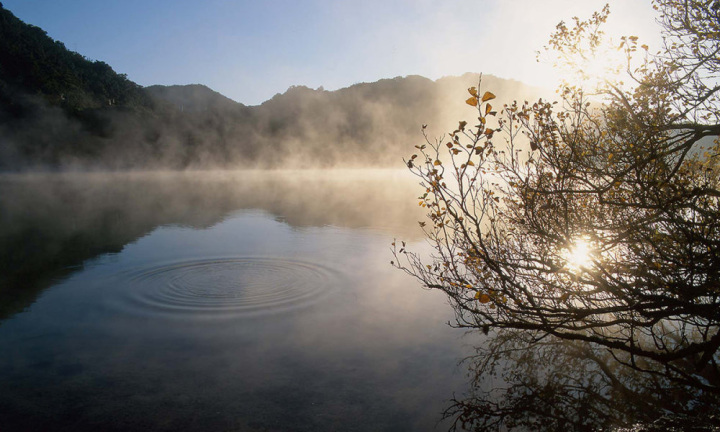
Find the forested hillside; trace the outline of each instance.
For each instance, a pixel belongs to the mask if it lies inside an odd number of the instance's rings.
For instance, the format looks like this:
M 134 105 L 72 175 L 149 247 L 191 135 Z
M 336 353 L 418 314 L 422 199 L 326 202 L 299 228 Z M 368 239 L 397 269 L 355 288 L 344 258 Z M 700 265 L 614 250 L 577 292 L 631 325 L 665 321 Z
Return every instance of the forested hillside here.
M 458 119 L 472 120 L 473 110 L 464 104 L 467 88 L 478 83 L 477 73 L 433 81 L 419 76 L 398 77 L 371 83 L 361 83 L 335 91 L 294 86 L 258 106 L 244 106 L 202 85 L 141 87 L 103 62 L 88 59 L 52 39 L 42 29 L 22 22 L 0 4 L 0 171 L 48 170 L 95 170 L 278 167 L 300 168 L 339 166 L 376 166 L 399 167 L 414 145 L 422 141 L 421 124 L 427 124 L 430 136 L 438 136 L 456 127 Z M 526 99 L 538 92 L 517 82 L 486 76 L 482 84 L 497 94 L 500 100 Z
M 109 65 L 101 61 L 93 61 L 67 49 L 62 42 L 53 40 L 41 28 L 23 23 L 0 4 L 0 73 L 0 95 L 5 103 L 17 107 L 16 114 L 22 114 L 22 106 L 16 103 L 17 92 L 25 92 L 43 97 L 48 101 L 72 111 L 80 111 L 115 105 L 134 107 L 148 107 L 149 100 L 141 87 L 129 80 L 125 75 L 115 73 Z

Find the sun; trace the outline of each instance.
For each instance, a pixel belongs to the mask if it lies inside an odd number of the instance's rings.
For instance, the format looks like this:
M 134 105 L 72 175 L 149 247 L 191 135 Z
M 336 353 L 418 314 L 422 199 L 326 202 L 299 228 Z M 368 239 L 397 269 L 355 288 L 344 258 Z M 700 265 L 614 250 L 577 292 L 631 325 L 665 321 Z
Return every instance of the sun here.
M 567 263 L 567 267 L 573 272 L 577 272 L 584 268 L 589 268 L 592 264 L 592 249 L 590 244 L 585 238 L 579 238 L 572 243 L 571 247 L 564 251 L 563 257 Z
M 636 66 L 629 53 L 634 51 L 637 45 L 638 38 L 633 36 L 629 37 L 620 36 L 621 33 L 613 31 L 609 34 L 605 29 L 600 29 L 596 23 L 593 27 L 586 25 L 578 29 L 558 31 L 560 43 L 559 48 L 553 51 L 549 50 L 545 53 L 544 59 L 551 61 L 561 83 L 565 86 L 581 89 L 584 95 L 590 97 L 597 97 L 605 94 L 609 89 L 624 85 L 623 80 L 631 62 Z
M 622 75 L 624 58 L 622 52 L 607 46 L 595 48 L 595 52 L 576 60 L 575 65 L 579 81 L 585 89 L 592 92 L 601 91 L 606 88 L 610 84 L 616 85 L 620 80 Z

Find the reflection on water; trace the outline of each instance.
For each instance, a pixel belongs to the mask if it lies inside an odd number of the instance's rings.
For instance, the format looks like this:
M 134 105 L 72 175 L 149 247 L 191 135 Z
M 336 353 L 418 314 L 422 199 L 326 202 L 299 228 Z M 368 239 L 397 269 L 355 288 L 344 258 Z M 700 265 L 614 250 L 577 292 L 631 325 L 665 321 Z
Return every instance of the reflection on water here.
M 416 183 L 402 172 L 375 170 L 346 170 L 342 171 L 197 172 L 191 173 L 80 174 L 8 176 L 0 177 L 0 265 L 0 320 L 28 306 L 39 292 L 70 274 L 96 256 L 120 252 L 124 246 L 151 232 L 158 226 L 175 225 L 197 228 L 209 228 L 240 209 L 260 209 L 294 227 L 331 226 L 385 230 L 401 236 L 417 237 L 416 222 L 422 216 L 411 200 L 417 193 Z
M 477 347 L 477 354 L 467 360 L 473 381 L 469 393 L 457 397 L 446 412 L 447 417 L 453 419 L 455 425 L 474 430 L 565 431 L 664 432 L 673 431 L 720 432 L 720 396 L 695 388 L 680 386 L 659 374 L 639 373 L 645 365 L 640 360 L 636 364 L 637 370 L 621 365 L 608 349 L 579 341 L 563 340 L 548 336 L 539 339 L 524 331 L 503 329 L 493 333 Z
M 150 173 L 4 176 L 0 183 L 0 431 L 91 430 L 287 431 L 444 430 L 454 425 L 483 430 L 595 430 L 642 422 L 644 430 L 666 430 L 691 417 L 717 424 L 717 397 L 681 389 L 669 393 L 663 380 L 619 368 L 607 351 L 546 338 L 536 341 L 523 332 L 502 331 L 481 337 L 465 335 L 444 325 L 454 316 L 442 293 L 424 291 L 389 265 L 389 246 L 395 236 L 414 242 L 414 251 L 425 247 L 415 221 L 422 219 L 415 181 L 402 173 L 363 170 L 334 172 Z M 456 362 L 472 353 L 476 354 L 459 369 Z M 661 423 L 666 413 L 672 413 L 675 424 Z M 469 365 L 469 384 L 462 370 Z
M 450 396 L 466 388 L 456 362 L 466 354 L 469 341 L 444 324 L 453 314 L 442 296 L 422 290 L 389 265 L 389 245 L 394 234 L 418 239 L 415 182 L 400 174 L 356 172 L 334 173 L 214 173 L 86 175 L 7 177 L 0 180 L 1 297 L 4 318 L 0 323 L 0 426 L 1 431 L 64 430 L 256 430 L 444 430 L 448 425 L 439 421 Z

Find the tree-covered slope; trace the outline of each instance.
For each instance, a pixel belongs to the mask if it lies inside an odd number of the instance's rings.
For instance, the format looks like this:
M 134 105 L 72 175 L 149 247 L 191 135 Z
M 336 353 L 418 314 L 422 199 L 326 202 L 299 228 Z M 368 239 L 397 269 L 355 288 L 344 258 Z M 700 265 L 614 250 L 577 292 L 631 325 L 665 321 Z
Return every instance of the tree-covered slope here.
M 342 166 L 376 166 L 399 167 L 413 145 L 422 142 L 421 125 L 426 123 L 429 136 L 439 136 L 456 127 L 458 117 L 473 121 L 474 114 L 464 102 L 468 87 L 477 85 L 478 74 L 442 78 L 436 81 L 418 76 L 398 77 L 370 83 L 359 83 L 333 92 L 296 85 L 257 106 L 244 106 L 202 85 L 140 87 L 102 62 L 89 60 L 49 37 L 42 29 L 22 22 L 0 4 L 0 171 L 89 169 L 94 170 L 217 168 L 300 168 Z M 517 82 L 486 76 L 482 83 L 506 101 L 531 97 L 536 91 Z
M 12 104 L 13 92 L 23 92 L 41 96 L 51 103 L 76 111 L 114 105 L 138 107 L 149 105 L 149 100 L 140 86 L 131 81 L 123 74 L 118 74 L 107 64 L 101 61 L 92 61 L 75 52 L 68 50 L 63 43 L 52 39 L 41 28 L 22 22 L 0 4 L 0 95 Z

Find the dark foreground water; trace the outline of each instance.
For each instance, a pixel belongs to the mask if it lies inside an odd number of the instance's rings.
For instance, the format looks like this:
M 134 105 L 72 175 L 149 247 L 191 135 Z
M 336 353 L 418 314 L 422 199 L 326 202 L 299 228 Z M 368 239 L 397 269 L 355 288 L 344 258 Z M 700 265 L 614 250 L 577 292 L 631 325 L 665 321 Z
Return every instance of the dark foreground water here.
M 7 176 L 0 179 L 0 431 L 152 430 L 243 431 L 357 431 L 444 430 L 449 426 L 439 420 L 453 393 L 463 393 L 466 379 L 457 362 L 469 352 L 469 340 L 445 324 L 454 315 L 441 294 L 420 289 L 415 281 L 391 267 L 389 246 L 395 236 L 421 243 L 415 181 L 402 173 L 375 171 L 326 172 L 101 174 Z

